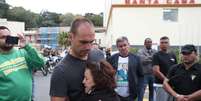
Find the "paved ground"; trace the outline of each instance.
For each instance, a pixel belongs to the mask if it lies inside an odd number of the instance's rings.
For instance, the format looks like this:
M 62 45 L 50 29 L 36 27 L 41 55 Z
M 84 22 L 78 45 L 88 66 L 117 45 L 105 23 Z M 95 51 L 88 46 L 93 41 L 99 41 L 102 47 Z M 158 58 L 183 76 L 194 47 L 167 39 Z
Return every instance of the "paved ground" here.
M 39 70 L 36 74 L 35 72 L 34 78 L 35 84 L 34 82 L 35 86 L 35 90 L 34 88 L 35 92 L 35 101 L 50 101 L 49 93 L 50 79 L 51 75 L 43 76 L 41 72 Z
M 43 76 L 41 72 L 39 70 L 38 72 L 34 74 L 35 87 L 34 91 L 35 89 L 35 101 L 50 101 L 49 93 L 50 79 L 51 75 L 49 73 L 47 76 Z M 146 92 L 144 101 L 148 101 L 146 98 L 147 98 L 147 94 L 148 92 L 146 89 Z

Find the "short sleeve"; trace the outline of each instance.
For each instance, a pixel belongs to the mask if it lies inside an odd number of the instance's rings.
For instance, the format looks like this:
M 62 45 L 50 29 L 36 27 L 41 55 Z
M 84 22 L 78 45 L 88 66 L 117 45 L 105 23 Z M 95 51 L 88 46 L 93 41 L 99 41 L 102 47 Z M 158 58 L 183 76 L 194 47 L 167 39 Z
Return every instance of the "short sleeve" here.
M 64 97 L 68 96 L 67 90 L 68 92 L 67 83 L 67 82 L 65 78 L 64 73 L 61 68 L 61 65 L 57 65 L 59 66 L 56 66 L 52 75 L 50 83 L 50 96 Z
M 159 61 L 158 54 L 156 52 L 153 56 L 153 65 L 159 65 Z

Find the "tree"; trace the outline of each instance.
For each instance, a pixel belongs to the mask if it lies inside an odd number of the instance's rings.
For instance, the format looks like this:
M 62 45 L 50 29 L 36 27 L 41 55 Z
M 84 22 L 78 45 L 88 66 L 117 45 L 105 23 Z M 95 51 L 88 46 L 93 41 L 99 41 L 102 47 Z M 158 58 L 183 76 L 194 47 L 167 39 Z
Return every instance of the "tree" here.
M 7 16 L 7 12 L 9 8 L 9 6 L 6 2 L 5 0 L 0 0 L 0 18 L 5 18 Z
M 69 45 L 70 47 L 69 35 L 70 34 L 66 32 L 63 32 L 59 33 L 59 34 L 57 38 L 58 39 L 58 43 L 60 46 L 65 48 L 66 49 Z
M 92 21 L 95 26 L 100 26 L 98 27 L 103 26 L 103 13 L 97 14 L 99 15 L 91 13 L 87 13 L 86 12 L 85 17 Z
M 75 16 L 71 13 L 67 13 L 65 14 L 60 16 L 60 22 L 61 20 L 60 26 L 70 26 L 72 21 L 73 21 L 73 20 Z
M 55 12 L 43 11 L 45 12 L 41 12 L 40 16 L 41 14 L 42 18 L 41 26 L 47 27 L 50 26 L 50 27 L 55 26 L 59 26 L 60 22 L 61 24 L 60 18 L 61 14 L 53 13 Z
M 25 22 L 25 26 L 26 30 L 28 28 L 33 28 L 38 27 L 38 23 L 40 18 L 39 18 L 38 14 L 32 12 L 28 10 L 26 10 L 22 7 L 13 7 L 13 8 L 8 10 L 7 17 L 8 20 L 19 21 Z

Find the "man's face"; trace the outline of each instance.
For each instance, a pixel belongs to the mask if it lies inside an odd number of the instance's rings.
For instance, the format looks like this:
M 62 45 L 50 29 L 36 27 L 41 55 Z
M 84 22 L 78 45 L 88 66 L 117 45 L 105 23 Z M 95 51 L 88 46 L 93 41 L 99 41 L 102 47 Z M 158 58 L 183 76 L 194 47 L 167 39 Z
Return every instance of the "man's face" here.
M 187 64 L 191 64 L 195 62 L 197 57 L 197 55 L 194 51 L 190 53 L 182 53 L 182 58 L 181 56 L 183 63 Z
M 71 38 L 71 48 L 72 50 L 75 54 L 77 56 L 81 58 L 82 58 L 87 56 L 89 52 L 92 47 L 92 44 L 95 39 L 95 35 L 94 28 L 88 23 L 84 23 L 80 25 L 77 30 L 77 33 L 71 34 L 72 35 Z
M 166 51 L 169 47 L 169 39 L 163 39 L 161 40 L 160 41 L 160 48 L 162 51 Z
M 4 51 L 8 51 L 12 49 L 13 47 L 13 45 L 10 45 L 6 44 L 6 37 L 10 35 L 11 35 L 10 31 L 9 31 L 6 29 L 2 30 L 0 30 L 0 49 Z
M 117 43 L 117 47 L 119 51 L 122 56 L 127 56 L 129 52 L 129 43 L 125 40 L 121 42 L 119 42 Z
M 146 45 L 144 46 L 148 49 L 151 49 L 152 45 L 152 40 L 146 40 L 144 44 Z

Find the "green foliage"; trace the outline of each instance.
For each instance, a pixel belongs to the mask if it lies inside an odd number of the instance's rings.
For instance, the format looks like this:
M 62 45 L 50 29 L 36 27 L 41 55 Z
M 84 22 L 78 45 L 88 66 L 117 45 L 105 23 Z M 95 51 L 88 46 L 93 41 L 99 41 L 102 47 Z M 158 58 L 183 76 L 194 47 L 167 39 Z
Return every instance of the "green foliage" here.
M 71 13 L 67 13 L 63 15 L 58 13 L 46 11 L 41 12 L 40 14 L 34 13 L 30 11 L 25 9 L 22 7 L 13 7 L 9 9 L 9 5 L 7 4 L 6 4 L 5 0 L 0 0 L 0 17 L 3 17 L 9 19 L 7 20 L 16 21 L 20 21 L 25 22 L 25 28 L 32 28 L 47 27 L 64 26 L 70 26 L 72 21 L 77 17 L 83 15 L 74 15 Z M 95 26 L 103 26 L 103 13 L 97 14 L 90 13 L 86 13 L 85 16 L 93 22 Z
M 134 54 L 136 54 L 137 53 L 139 49 L 137 48 L 130 48 L 129 51 Z
M 62 47 L 64 47 L 66 50 L 66 46 L 67 48 L 70 44 L 69 39 L 69 33 L 65 32 L 60 32 L 62 33 L 59 33 L 58 37 L 57 37 L 59 45 Z
M 73 20 L 75 16 L 71 13 L 67 13 L 63 15 L 61 15 L 59 19 L 61 20 L 60 26 L 70 26 L 72 21 L 73 21 Z
M 0 0 L 0 18 L 3 18 L 7 16 L 7 12 L 9 8 L 9 6 L 6 2 L 5 0 Z
M 25 22 L 25 28 L 29 28 L 38 27 L 39 17 L 37 14 L 33 13 L 30 11 L 28 11 L 21 7 L 13 7 L 13 8 L 8 10 L 7 14 L 7 18 L 8 20 L 19 21 Z
M 95 26 L 103 26 L 103 14 L 101 13 L 97 15 L 97 14 L 90 13 L 86 13 L 85 16 L 87 18 L 93 22 Z
M 176 48 L 172 49 L 173 52 L 176 56 L 176 60 L 177 58 L 178 63 L 182 63 L 181 62 L 180 49 L 179 48 Z
M 49 26 L 50 27 L 55 26 L 59 26 L 59 25 L 61 22 L 60 18 L 61 14 L 54 13 L 54 12 L 45 11 L 41 13 L 40 16 L 42 16 L 42 21 L 40 26 L 48 27 Z

